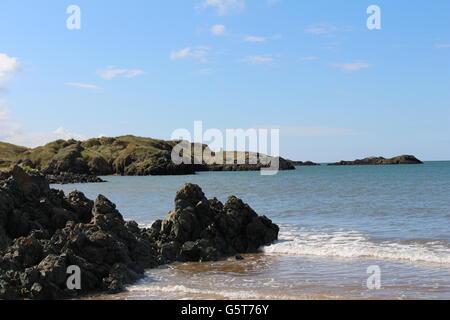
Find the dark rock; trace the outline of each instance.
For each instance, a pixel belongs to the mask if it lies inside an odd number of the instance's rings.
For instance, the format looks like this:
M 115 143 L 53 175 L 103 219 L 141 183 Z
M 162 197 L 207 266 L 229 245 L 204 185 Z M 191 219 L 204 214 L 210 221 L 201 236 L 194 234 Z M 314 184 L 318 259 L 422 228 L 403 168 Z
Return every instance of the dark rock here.
M 61 172 L 57 172 L 59 173 L 45 174 L 46 178 L 50 184 L 68 184 L 89 183 L 100 183 L 107 182 L 100 178 L 95 175 L 81 173 Z
M 145 269 L 176 261 L 215 261 L 223 257 L 244 253 L 257 252 L 261 246 L 269 244 L 278 238 L 278 227 L 267 218 L 259 216 L 246 204 L 235 197 L 230 197 L 225 205 L 216 199 L 208 200 L 199 186 L 187 183 L 177 194 L 175 200 L 175 209 L 163 220 L 156 221 L 150 229 L 140 229 L 135 221 L 125 221 L 113 203 L 100 194 L 95 201 L 88 200 L 82 193 L 75 191 L 66 196 L 60 191 L 50 189 L 43 175 L 26 173 L 18 167 L 13 174 L 0 181 L 0 280 L 0 299 L 51 299 L 72 298 L 95 292 L 104 291 L 114 293 L 121 291 L 125 285 L 133 282 L 142 277 Z M 77 266 L 81 274 L 81 289 L 70 290 L 67 285 L 69 267 Z
M 294 161 L 288 160 L 295 166 L 320 166 L 320 164 L 312 162 L 313 161 L 304 161 L 306 162 L 300 161 Z
M 419 160 L 415 157 L 411 155 L 404 155 L 388 159 L 381 157 L 370 157 L 353 161 L 342 161 L 335 163 L 327 164 L 330 166 L 354 165 L 385 165 L 408 164 L 423 164 L 423 162 Z
M 155 223 L 152 227 L 150 233 L 156 240 L 165 259 L 175 261 L 213 261 L 222 256 L 233 255 L 239 253 L 256 253 L 260 247 L 271 243 L 277 239 L 279 228 L 265 217 L 260 217 L 246 204 L 235 197 L 230 197 L 224 207 L 217 199 L 207 200 L 202 191 L 197 185 L 187 184 L 177 193 L 175 200 L 175 210 L 169 213 L 168 217 L 161 222 Z

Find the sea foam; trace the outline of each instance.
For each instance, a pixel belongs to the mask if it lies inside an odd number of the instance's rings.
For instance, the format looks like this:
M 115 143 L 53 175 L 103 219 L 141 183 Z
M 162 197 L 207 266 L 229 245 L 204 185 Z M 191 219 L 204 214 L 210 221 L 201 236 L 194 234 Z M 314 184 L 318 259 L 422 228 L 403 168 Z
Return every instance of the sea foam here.
M 450 264 L 450 250 L 449 246 L 441 241 L 417 239 L 406 242 L 396 241 L 375 241 L 357 231 L 335 230 L 334 231 L 317 229 L 313 230 L 299 227 L 287 226 L 282 226 L 280 234 L 280 240 L 274 244 L 263 248 L 263 251 L 267 254 L 281 254 L 297 256 L 310 256 L 340 258 L 351 258 L 374 259 L 394 261 L 415 262 L 420 262 L 438 264 Z

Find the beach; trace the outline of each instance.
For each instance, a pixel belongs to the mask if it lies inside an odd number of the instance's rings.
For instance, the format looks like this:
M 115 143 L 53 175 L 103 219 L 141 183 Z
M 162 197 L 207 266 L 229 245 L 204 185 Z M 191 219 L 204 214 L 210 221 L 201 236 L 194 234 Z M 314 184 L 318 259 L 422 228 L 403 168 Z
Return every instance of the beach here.
M 329 167 L 323 166 L 298 168 L 294 171 L 280 172 L 277 176 L 265 177 L 256 172 L 205 172 L 190 176 L 148 177 L 101 177 L 109 183 L 97 184 L 52 185 L 67 192 L 78 189 L 91 198 L 101 193 L 116 203 L 124 218 L 136 220 L 142 227 L 150 226 L 155 220 L 163 218 L 173 206 L 173 195 L 183 183 L 190 182 L 200 185 L 208 198 L 215 197 L 222 201 L 231 195 L 235 195 L 251 205 L 258 214 L 266 215 L 280 226 L 279 241 L 270 246 L 262 248 L 262 254 L 245 255 L 242 261 L 230 260 L 200 263 L 177 263 L 148 270 L 145 277 L 120 294 L 95 296 L 94 299 L 395 299 L 450 299 L 450 236 L 448 232 L 450 217 L 449 195 L 450 185 L 450 162 L 425 162 L 424 165 Z M 377 290 L 368 288 L 367 281 L 371 275 L 367 269 L 374 265 L 380 269 L 381 288 Z

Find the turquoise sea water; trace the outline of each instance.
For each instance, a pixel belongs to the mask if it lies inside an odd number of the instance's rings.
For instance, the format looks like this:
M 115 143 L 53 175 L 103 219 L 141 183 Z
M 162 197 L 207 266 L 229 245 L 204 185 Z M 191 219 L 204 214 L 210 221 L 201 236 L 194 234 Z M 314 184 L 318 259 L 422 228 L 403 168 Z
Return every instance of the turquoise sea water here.
M 209 264 L 179 264 L 148 271 L 148 277 L 138 284 L 130 287 L 128 292 L 116 297 L 133 299 L 200 298 L 281 298 L 286 299 L 323 298 L 421 298 L 450 299 L 450 162 L 428 162 L 423 165 L 315 167 L 298 167 L 296 171 L 284 171 L 275 176 L 262 176 L 257 172 L 200 173 L 193 176 L 145 177 L 104 177 L 109 183 L 55 186 L 68 192 L 76 188 L 92 199 L 100 193 L 112 200 L 127 219 L 134 219 L 142 225 L 148 225 L 155 220 L 163 218 L 172 207 L 176 191 L 186 182 L 200 184 L 208 198 L 217 197 L 224 202 L 229 195 L 235 195 L 247 202 L 257 213 L 266 215 L 281 226 L 280 241 L 263 249 L 264 254 L 248 256 L 243 262 L 228 261 Z M 377 265 L 381 271 L 381 290 L 369 290 L 366 285 L 367 267 Z

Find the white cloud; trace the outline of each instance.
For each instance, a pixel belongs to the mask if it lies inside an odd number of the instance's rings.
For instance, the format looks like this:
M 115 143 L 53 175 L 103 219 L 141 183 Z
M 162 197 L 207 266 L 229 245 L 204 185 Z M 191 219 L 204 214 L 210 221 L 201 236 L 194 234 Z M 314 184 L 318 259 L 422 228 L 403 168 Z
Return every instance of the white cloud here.
M 208 75 L 212 73 L 214 71 L 210 68 L 205 68 L 203 69 L 197 70 L 197 72 L 196 73 L 200 75 Z
M 359 134 L 353 130 L 349 129 L 331 127 L 315 126 L 261 126 L 256 128 L 265 129 L 280 129 L 280 136 L 297 137 L 318 137 L 341 136 L 355 135 Z
M 97 90 L 102 89 L 99 86 L 90 84 L 81 83 L 67 82 L 65 85 L 78 88 L 88 89 Z
M 40 146 L 59 139 L 68 140 L 70 139 L 83 140 L 87 139 L 83 135 L 75 133 L 69 132 L 63 127 L 60 127 L 55 130 L 50 132 L 43 131 L 37 132 L 25 132 L 17 133 L 11 136 L 6 138 L 4 141 L 18 145 L 33 148 Z
M 252 64 L 268 64 L 274 62 L 274 60 L 272 57 L 268 56 L 249 56 L 245 58 L 240 61 Z
M 4 53 L 0 53 L 0 84 L 5 82 L 9 80 L 12 73 L 20 71 L 21 69 L 20 65 L 17 59 L 18 58 L 10 57 Z
M 445 48 L 450 48 L 450 43 L 438 43 L 440 44 L 436 44 L 435 47 L 436 48 L 440 48 L 438 49 Z
M 304 61 L 314 61 L 319 60 L 319 58 L 314 56 L 310 56 L 306 57 L 302 57 L 301 60 Z
M 282 0 L 266 0 L 267 5 L 271 6 L 275 5 L 281 1 Z
M 0 141 L 3 141 L 4 139 L 13 135 L 19 130 L 21 129 L 21 126 L 17 123 L 14 122 L 10 117 L 10 112 L 8 108 L 6 106 L 6 101 L 4 100 L 0 100 Z
M 2 141 L 28 147 L 34 147 L 59 139 L 85 139 L 82 135 L 75 133 L 69 132 L 62 127 L 58 128 L 54 131 L 48 132 L 44 131 L 40 132 L 32 132 L 28 131 L 19 123 L 14 120 L 10 115 L 10 110 L 7 108 L 5 100 L 0 100 L 0 141 Z M 20 64 L 18 63 L 17 58 L 12 58 L 0 52 L 0 83 L 9 80 L 10 74 L 21 70 Z
M 349 27 L 338 27 L 332 24 L 326 23 L 323 23 L 319 24 L 314 24 L 309 26 L 305 29 L 305 33 L 316 35 L 329 35 L 338 32 L 350 31 L 353 28 Z
M 332 64 L 331 66 L 339 68 L 343 71 L 346 72 L 350 72 L 357 71 L 368 68 L 374 66 L 364 61 L 354 61 L 356 62 L 344 63 Z
M 26 130 L 22 125 L 16 122 L 11 118 L 9 109 L 6 106 L 6 100 L 0 100 L 0 141 L 2 141 L 14 144 L 32 148 L 42 145 L 55 140 L 62 139 L 66 140 L 71 139 L 83 140 L 87 139 L 83 135 L 67 131 L 64 127 L 60 127 L 53 131 L 48 132 L 46 131 L 31 132 Z
M 189 47 L 182 49 L 179 51 L 173 51 L 170 56 L 171 59 L 174 60 L 182 59 L 188 57 L 191 51 L 191 48 Z
M 197 47 L 195 48 L 187 47 L 178 51 L 173 51 L 170 55 L 170 60 L 191 59 L 198 60 L 198 61 L 203 63 L 208 61 L 207 58 L 209 52 L 209 48 L 207 47 Z
M 265 37 L 249 36 L 245 36 L 244 39 L 245 42 L 259 43 L 267 41 Z
M 210 30 L 210 32 L 214 35 L 219 36 L 226 35 L 226 27 L 223 25 L 217 24 L 213 26 L 212 26 Z
M 97 71 L 97 74 L 102 78 L 106 80 L 111 80 L 118 76 L 122 76 L 126 78 L 133 78 L 140 75 L 144 74 L 144 71 L 137 69 L 123 69 L 117 68 L 114 66 L 108 66 L 106 69 Z
M 265 42 L 269 40 L 278 40 L 284 37 L 282 36 L 284 35 L 278 34 L 277 35 L 269 36 L 268 37 L 264 36 L 258 36 L 246 35 L 243 40 L 246 42 L 255 43 L 260 43 Z
M 225 15 L 242 12 L 245 9 L 246 5 L 245 0 L 203 0 L 202 2 L 197 8 L 203 9 L 208 8 L 213 8 L 216 12 L 217 14 L 222 16 Z

